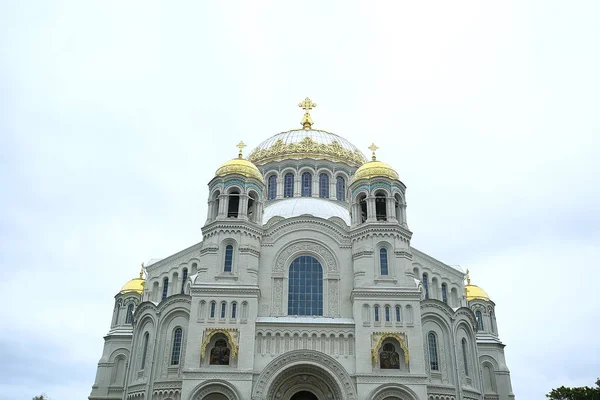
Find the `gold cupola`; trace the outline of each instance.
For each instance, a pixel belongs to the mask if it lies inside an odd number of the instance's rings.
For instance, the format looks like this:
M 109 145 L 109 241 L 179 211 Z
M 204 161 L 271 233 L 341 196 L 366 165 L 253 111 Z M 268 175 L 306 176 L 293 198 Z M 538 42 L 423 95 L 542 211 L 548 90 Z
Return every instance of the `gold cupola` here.
M 216 170 L 215 175 L 219 177 L 232 174 L 237 174 L 242 175 L 249 178 L 254 178 L 258 180 L 264 184 L 264 180 L 262 175 L 258 168 L 251 162 L 243 158 L 242 149 L 246 146 L 242 140 L 237 146 L 239 149 L 238 158 L 233 159 L 226 162 L 222 165 Z
M 144 264 L 142 263 L 141 269 L 138 278 L 132 279 L 125 284 L 120 290 L 120 294 L 130 293 L 134 292 L 141 295 L 144 289 L 145 281 L 143 277 L 144 269 Z
M 480 300 L 491 301 L 488 295 L 483 289 L 476 285 L 473 285 L 472 286 L 468 268 L 466 274 L 467 280 L 467 284 L 465 287 L 465 294 L 468 301 L 476 300 Z
M 389 164 L 379 161 L 378 162 L 376 158 L 375 151 L 379 148 L 374 144 L 368 147 L 372 152 L 372 161 L 366 163 L 359 167 L 354 174 L 352 178 L 351 184 L 359 180 L 364 179 L 370 179 L 376 177 L 383 177 L 395 180 L 399 180 L 399 175 Z

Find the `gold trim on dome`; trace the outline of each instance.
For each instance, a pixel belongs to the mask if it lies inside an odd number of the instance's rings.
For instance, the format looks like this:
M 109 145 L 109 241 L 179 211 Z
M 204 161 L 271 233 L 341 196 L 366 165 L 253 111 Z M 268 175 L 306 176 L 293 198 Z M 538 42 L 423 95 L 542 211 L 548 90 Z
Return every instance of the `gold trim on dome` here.
M 254 163 L 263 164 L 272 161 L 276 161 L 294 156 L 313 157 L 322 157 L 351 164 L 357 166 L 363 165 L 365 161 L 364 156 L 357 150 L 353 151 L 343 148 L 338 141 L 334 141 L 330 144 L 326 144 L 318 143 L 311 138 L 307 136 L 297 143 L 291 143 L 286 145 L 283 140 L 279 139 L 272 145 L 269 148 L 260 150 L 256 149 L 249 155 L 248 160 Z
M 409 362 L 409 352 L 407 347 L 404 333 L 390 332 L 377 332 L 372 334 L 372 349 L 371 351 L 372 361 L 375 365 L 379 357 L 379 351 L 382 345 L 384 340 L 390 338 L 397 340 L 404 353 L 405 361 L 407 365 Z
M 250 178 L 254 178 L 264 183 L 263 177 L 257 167 L 249 161 L 241 158 L 237 158 L 229 161 L 225 163 L 220 167 L 217 170 L 215 174 L 217 176 L 223 176 L 233 174 L 239 174 Z
M 392 167 L 385 163 L 380 161 L 372 161 L 361 166 L 355 173 L 352 179 L 352 183 L 362 179 L 370 179 L 376 177 L 386 177 L 395 180 L 399 180 L 399 175 Z
M 206 352 L 206 348 L 210 342 L 211 338 L 215 335 L 220 333 L 226 336 L 231 347 L 231 358 L 234 359 L 237 357 L 238 351 L 238 346 L 236 340 L 238 333 L 237 329 L 217 328 L 207 328 L 204 333 L 205 337 L 202 343 L 201 348 L 201 358 L 204 359 Z

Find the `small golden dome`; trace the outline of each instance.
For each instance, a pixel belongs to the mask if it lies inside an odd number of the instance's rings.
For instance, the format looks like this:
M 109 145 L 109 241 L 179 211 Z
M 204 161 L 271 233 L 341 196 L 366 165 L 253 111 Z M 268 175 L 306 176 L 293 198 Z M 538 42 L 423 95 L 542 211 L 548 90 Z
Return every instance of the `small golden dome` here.
M 231 174 L 238 174 L 247 177 L 256 179 L 263 183 L 264 183 L 263 177 L 261 173 L 257 167 L 251 162 L 245 159 L 237 158 L 232 160 L 225 162 L 222 166 L 218 168 L 215 174 L 217 176 L 223 176 Z
M 144 288 L 145 282 L 146 281 L 142 278 L 136 278 L 127 282 L 122 288 L 120 292 L 122 294 L 133 292 L 135 292 L 139 294 L 142 294 Z
M 465 289 L 466 295 L 468 301 L 476 300 L 476 299 L 489 301 L 490 299 L 488 295 L 483 289 L 476 285 L 466 285 Z
M 470 277 L 469 269 L 467 269 L 466 274 L 467 284 L 465 287 L 465 294 L 468 301 L 476 300 L 480 300 L 491 301 L 488 295 L 483 289 L 476 285 L 472 285 Z
M 359 180 L 364 179 L 370 179 L 376 177 L 384 177 L 395 180 L 399 179 L 399 175 L 391 166 L 386 163 L 376 160 L 375 151 L 379 148 L 373 143 L 369 148 L 372 152 L 372 161 L 366 163 L 359 167 L 354 174 L 351 181 L 351 184 Z
M 239 148 L 238 158 L 233 159 L 224 163 L 221 167 L 218 168 L 215 174 L 217 176 L 223 176 L 231 174 L 237 174 L 245 176 L 245 177 L 254 178 L 258 180 L 264 184 L 263 176 L 255 164 L 243 158 L 242 151 L 246 145 L 242 140 L 237 146 L 235 146 Z

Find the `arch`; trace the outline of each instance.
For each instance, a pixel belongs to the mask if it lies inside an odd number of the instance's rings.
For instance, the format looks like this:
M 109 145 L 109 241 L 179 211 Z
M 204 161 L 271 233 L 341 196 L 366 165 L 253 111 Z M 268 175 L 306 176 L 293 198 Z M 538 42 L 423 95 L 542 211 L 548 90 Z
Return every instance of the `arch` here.
M 303 374 L 317 375 L 323 378 L 319 383 L 329 386 L 331 390 L 331 400 L 358 400 L 354 383 L 345 368 L 332 357 L 321 352 L 313 350 L 293 350 L 281 355 L 269 363 L 262 371 L 257 379 L 252 392 L 252 399 L 275 398 L 279 388 L 284 388 L 285 383 L 301 383 L 294 378 L 301 378 Z M 296 391 L 302 390 L 303 386 L 299 385 Z
M 402 223 L 403 221 L 403 217 L 402 212 L 403 202 L 399 194 L 395 194 L 394 197 L 394 209 L 396 218 L 398 222 Z
M 311 255 L 317 259 L 324 268 L 324 273 L 338 272 L 338 265 L 333 251 L 319 242 L 305 241 L 297 242 L 282 249 L 276 258 L 276 261 L 273 266 L 273 272 L 283 272 L 286 266 L 291 264 L 291 261 L 300 255 L 304 254 Z
M 329 198 L 329 175 L 326 173 L 321 173 L 319 176 L 319 197 L 322 198 Z
M 226 314 L 227 304 L 225 301 L 221 301 L 220 305 L 219 314 L 219 319 L 223 319 L 222 320 L 226 318 Z
M 311 256 L 300 256 L 291 263 L 289 270 L 289 277 L 288 281 L 289 285 L 288 296 L 288 315 L 323 316 L 323 269 L 319 261 L 315 258 Z
M 423 283 L 425 299 L 429 299 L 429 286 L 428 275 L 427 273 L 423 273 L 422 278 L 422 283 Z
M 267 187 L 268 185 L 267 192 L 267 199 L 269 200 L 273 200 L 276 198 L 277 194 L 277 177 L 274 173 L 267 178 Z
M 442 295 L 442 301 L 446 304 L 448 304 L 448 300 L 447 285 L 446 283 L 442 283 L 441 289 Z
M 143 342 L 142 351 L 141 358 L 142 356 L 140 368 L 142 370 L 145 368 L 146 364 L 148 350 L 149 340 L 149 333 L 150 332 L 146 331 L 143 336 Z
M 402 323 L 402 308 L 400 305 L 396 305 L 395 308 L 395 319 L 397 323 Z
M 294 186 L 295 176 L 293 172 L 289 172 L 285 174 L 284 179 L 284 198 L 294 197 Z
M 408 325 L 410 325 L 414 323 L 414 318 L 413 309 L 411 305 L 406 305 L 406 321 Z
M 384 314 L 384 318 L 386 323 L 390 323 L 391 321 L 391 308 L 390 306 L 386 304 L 384 308 L 385 312 Z
M 368 211 L 366 198 L 366 194 L 362 193 L 360 194 L 359 194 L 357 198 L 358 210 L 359 213 L 358 218 L 358 222 L 361 223 L 365 223 L 368 217 Z
M 390 383 L 388 384 L 384 384 L 380 386 L 373 390 L 367 398 L 367 400 L 393 400 L 397 399 L 406 400 L 418 400 L 418 396 L 413 390 L 406 386 L 401 384 Z
M 169 281 L 168 277 L 164 277 L 166 278 L 163 278 L 163 282 L 162 295 L 161 300 L 165 300 L 166 299 L 168 295 L 168 291 Z
M 229 244 L 225 247 L 224 262 L 223 272 L 227 272 L 231 273 L 232 271 L 233 259 L 233 245 Z
M 368 304 L 363 304 L 362 309 L 362 313 L 363 325 L 370 325 L 371 318 L 370 315 L 370 305 Z
M 482 310 L 476 310 L 475 313 L 476 318 L 477 322 L 477 327 L 478 331 L 482 331 L 484 330 L 484 326 L 483 317 L 481 311 Z
M 497 386 L 495 374 L 495 369 L 492 363 L 488 361 L 484 361 L 481 365 L 482 370 L 483 386 L 485 394 L 493 394 L 497 393 Z
M 439 357 L 438 348 L 439 348 L 438 343 L 437 334 L 433 331 L 429 331 L 427 336 L 427 340 L 429 357 L 429 366 L 430 370 L 435 371 L 439 371 L 440 369 Z
M 176 327 L 173 333 L 173 340 L 171 350 L 171 358 L 170 365 L 179 365 L 180 361 L 181 351 L 182 345 L 183 331 L 181 327 Z
M 127 308 L 125 324 L 132 324 L 133 320 L 133 315 L 134 303 L 130 303 Z
M 236 187 L 229 189 L 228 193 L 227 216 L 229 218 L 238 218 L 239 214 L 240 194 L 240 190 Z
M 191 393 L 189 400 L 205 400 L 208 396 L 216 394 L 222 395 L 227 400 L 240 400 L 242 399 L 234 385 L 227 381 L 218 379 L 212 379 L 201 382 Z M 216 399 L 221 400 L 217 397 Z
M 469 364 L 468 360 L 469 358 L 466 338 L 463 337 L 461 341 L 461 349 L 463 358 L 464 370 L 466 376 L 469 376 Z
M 214 300 L 210 302 L 209 313 L 209 317 L 210 319 L 214 319 L 216 314 L 216 300 L 215 302 Z
M 179 293 L 184 294 L 185 292 L 185 286 L 188 276 L 188 270 L 187 268 L 183 268 L 182 273 L 182 277 L 181 292 Z
M 236 320 L 237 318 L 237 311 L 238 313 L 237 306 L 237 302 L 235 301 L 234 300 L 231 304 L 231 312 L 230 316 L 231 320 Z
M 310 172 L 303 172 L 301 176 L 301 196 L 305 197 L 309 197 L 312 196 L 312 173 Z
M 336 199 L 341 201 L 345 201 L 346 181 L 344 177 L 340 175 L 339 174 L 336 178 Z
M 376 214 L 375 216 L 377 221 L 388 221 L 387 208 L 387 201 L 386 194 L 383 190 L 379 190 L 375 192 L 375 210 Z
M 379 323 L 380 321 L 380 309 L 379 305 L 375 305 L 374 308 L 374 319 L 375 323 Z
M 111 372 L 110 382 L 112 385 L 116 385 L 121 386 L 124 384 L 125 374 L 125 369 L 127 358 L 125 354 L 121 353 L 116 356 L 113 361 L 112 374 Z
M 219 213 L 220 199 L 221 194 L 220 190 L 216 189 L 212 194 L 210 200 L 211 205 L 210 210 L 210 216 L 211 220 L 215 220 L 217 217 Z
M 381 276 L 388 276 L 389 274 L 388 259 L 388 255 L 387 248 L 385 247 L 381 247 L 379 251 L 379 257 L 380 271 L 379 271 Z
M 250 222 L 257 222 L 258 212 L 258 201 L 259 197 L 257 193 L 253 190 L 252 190 L 248 192 L 247 206 L 247 210 L 246 213 L 247 217 Z

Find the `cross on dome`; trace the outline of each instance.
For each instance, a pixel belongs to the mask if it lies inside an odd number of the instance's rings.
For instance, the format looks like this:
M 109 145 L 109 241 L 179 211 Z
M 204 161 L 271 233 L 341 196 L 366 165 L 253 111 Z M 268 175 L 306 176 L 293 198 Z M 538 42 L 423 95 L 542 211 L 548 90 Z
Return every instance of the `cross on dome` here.
M 376 161 L 376 158 L 375 151 L 379 149 L 380 148 L 373 143 L 367 148 L 372 151 L 372 161 Z
M 298 104 L 299 107 L 305 110 L 305 113 L 303 118 L 301 121 L 301 125 L 302 123 L 304 129 L 307 130 L 311 129 L 313 122 L 309 112 L 313 108 L 317 106 L 309 97 L 306 97 L 302 102 Z
M 243 156 L 243 148 L 247 146 L 243 141 L 241 141 L 235 146 L 239 148 L 238 158 L 240 158 L 240 160 Z

